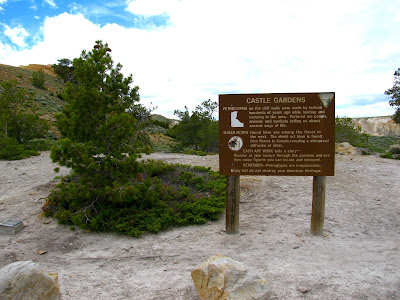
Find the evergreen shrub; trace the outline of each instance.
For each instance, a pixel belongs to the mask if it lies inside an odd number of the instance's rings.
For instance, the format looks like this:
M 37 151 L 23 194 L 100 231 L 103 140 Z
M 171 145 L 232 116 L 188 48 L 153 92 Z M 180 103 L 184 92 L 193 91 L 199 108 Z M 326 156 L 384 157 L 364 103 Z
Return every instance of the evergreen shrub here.
M 136 237 L 145 232 L 155 233 L 174 225 L 200 224 L 210 220 L 215 220 L 225 207 L 225 179 L 209 169 L 177 165 L 172 166 L 161 162 L 144 162 L 137 159 L 141 153 L 149 153 L 150 149 L 146 143 L 148 119 L 150 115 L 148 110 L 139 105 L 139 86 L 131 87 L 132 76 L 124 77 L 120 71 L 122 67 L 120 64 L 114 65 L 110 55 L 111 49 L 99 40 L 90 52 L 83 51 L 80 57 L 72 61 L 75 83 L 67 82 L 62 96 L 66 103 L 61 113 L 56 115 L 57 126 L 62 137 L 52 147 L 50 156 L 53 161 L 72 170 L 72 174 L 63 178 L 48 198 L 43 208 L 45 215 L 56 217 L 61 224 L 68 224 L 95 231 L 116 232 Z
M 33 86 L 37 87 L 37 88 L 45 90 L 47 89 L 45 86 L 45 80 L 46 82 L 45 76 L 43 70 L 39 70 L 38 72 L 33 72 L 31 78 L 31 79 Z
M 185 165 L 173 165 L 157 161 L 148 161 L 143 164 L 143 172 L 125 184 L 116 184 L 97 190 L 95 200 L 92 193 L 87 191 L 87 187 L 79 183 L 79 176 L 71 175 L 63 178 L 55 191 L 51 194 L 43 208 L 45 215 L 56 217 L 61 224 L 78 226 L 84 229 L 95 231 L 115 232 L 139 238 L 144 232 L 157 233 L 170 227 L 194 224 L 202 224 L 210 220 L 217 220 L 220 214 L 225 210 L 225 177 L 204 167 L 192 167 Z
M 361 147 L 365 146 L 368 142 L 370 136 L 367 134 L 362 132 L 361 126 L 356 127 L 351 118 L 347 117 L 341 118 L 337 117 L 335 120 L 335 142 L 338 143 L 347 142 L 356 147 Z

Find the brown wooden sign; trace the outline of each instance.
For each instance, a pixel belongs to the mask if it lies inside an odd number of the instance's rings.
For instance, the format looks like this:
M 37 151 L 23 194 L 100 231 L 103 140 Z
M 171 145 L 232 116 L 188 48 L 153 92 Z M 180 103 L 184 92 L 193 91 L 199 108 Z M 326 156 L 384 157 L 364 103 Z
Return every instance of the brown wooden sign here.
M 299 176 L 334 176 L 335 118 L 335 93 L 327 93 L 243 94 L 219 95 L 219 125 L 220 175 L 276 175 Z

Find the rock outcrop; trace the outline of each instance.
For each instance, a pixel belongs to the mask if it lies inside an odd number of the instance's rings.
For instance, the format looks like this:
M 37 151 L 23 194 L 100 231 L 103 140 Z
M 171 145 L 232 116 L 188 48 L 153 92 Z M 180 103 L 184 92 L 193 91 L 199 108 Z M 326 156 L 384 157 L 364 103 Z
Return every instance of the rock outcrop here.
M 61 299 L 61 293 L 58 284 L 58 279 L 56 274 L 49 274 L 40 269 L 39 265 L 31 261 L 19 261 L 8 265 L 0 269 L 0 299 L 41 300 L 57 300 Z
M 352 119 L 356 126 L 360 126 L 362 129 L 362 131 L 375 136 L 385 136 L 400 137 L 400 124 L 396 124 L 392 119 L 391 116 L 384 116 L 382 117 L 377 117 L 355 118 Z
M 200 298 L 200 299 L 215 300 L 219 299 L 220 300 L 230 299 L 232 300 L 269 299 L 271 293 L 269 285 L 266 281 L 262 279 L 254 272 L 246 267 L 243 263 L 235 261 L 232 258 L 220 255 L 216 255 L 211 257 L 195 269 L 191 273 L 194 284 Z
M 343 142 L 343 143 L 336 144 L 335 147 L 336 148 L 335 151 L 336 154 L 345 155 L 352 155 L 356 154 L 356 148 L 351 145 L 351 144 L 347 142 Z

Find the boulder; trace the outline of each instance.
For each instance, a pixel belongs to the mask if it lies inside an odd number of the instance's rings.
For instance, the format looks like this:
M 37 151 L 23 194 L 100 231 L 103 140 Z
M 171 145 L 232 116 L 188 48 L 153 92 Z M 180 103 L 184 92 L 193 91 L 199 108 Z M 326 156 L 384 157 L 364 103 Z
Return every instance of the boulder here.
M 37 299 L 44 300 L 56 300 L 61 299 L 61 294 L 58 283 L 58 279 L 56 274 L 49 275 L 49 274 L 40 269 L 39 265 L 31 261 L 19 261 L 8 265 L 0 269 L 0 299 L 10 299 L 33 300 Z
M 252 271 L 247 268 L 243 263 L 235 261 L 232 258 L 220 255 L 216 255 L 211 257 L 195 269 L 191 273 L 195 288 L 199 295 L 200 299 L 214 300 L 219 299 L 223 300 L 228 299 L 234 300 L 237 299 L 245 300 L 256 299 L 269 299 L 271 293 L 269 284 Z
M 344 143 L 336 144 L 335 154 L 336 153 L 342 155 L 352 155 L 356 154 L 356 149 L 351 144 L 347 142 L 342 142 Z

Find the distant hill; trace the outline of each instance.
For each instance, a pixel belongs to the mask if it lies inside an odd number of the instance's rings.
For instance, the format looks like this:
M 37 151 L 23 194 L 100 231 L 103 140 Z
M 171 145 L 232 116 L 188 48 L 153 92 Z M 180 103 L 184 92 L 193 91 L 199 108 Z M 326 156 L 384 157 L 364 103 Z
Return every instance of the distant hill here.
M 5 81 L 13 79 L 17 81 L 19 86 L 24 88 L 28 91 L 36 93 L 34 98 L 38 106 L 39 115 L 44 119 L 54 122 L 54 113 L 61 111 L 64 103 L 57 95 L 61 94 L 65 87 L 62 79 L 58 78 L 52 67 L 48 65 L 30 64 L 27 66 L 16 67 L 2 64 L 0 64 L 0 81 Z M 372 135 L 383 136 L 400 136 L 400 125 L 393 122 L 390 116 L 384 117 L 354 118 L 353 120 L 357 126 L 361 126 L 363 131 Z M 46 80 L 45 85 L 48 90 L 44 90 L 37 88 L 32 85 L 31 79 L 33 72 L 38 72 L 36 71 L 43 70 Z M 167 122 L 171 125 L 179 123 L 177 119 L 170 119 L 158 114 L 152 114 L 151 119 L 163 122 Z
M 65 87 L 62 79 L 58 78 L 52 67 L 48 65 L 30 64 L 27 66 L 16 67 L 2 64 L 0 64 L 0 81 L 6 81 L 14 79 L 17 81 L 19 86 L 25 88 L 26 90 L 35 94 L 34 99 L 38 106 L 38 112 L 41 118 L 48 120 L 52 123 L 55 121 L 54 114 L 61 111 L 65 102 L 56 96 L 61 94 Z M 40 89 L 33 86 L 31 79 L 33 73 L 38 71 L 43 70 L 46 79 L 45 84 L 47 90 Z M 153 114 L 150 118 L 163 122 L 168 122 L 170 125 L 178 121 L 176 120 L 167 118 L 158 114 Z M 53 130 L 55 133 L 55 129 L 53 125 Z
M 64 101 L 60 99 L 57 95 L 61 94 L 65 86 L 62 80 L 56 76 L 51 66 L 37 65 L 33 65 L 17 67 L 0 64 L 0 81 L 6 81 L 14 79 L 18 82 L 18 86 L 24 88 L 29 92 L 34 92 L 34 99 L 37 104 L 37 110 L 40 118 L 50 121 L 50 131 L 57 135 L 57 131 L 54 124 L 55 121 L 54 114 L 61 111 L 64 104 Z M 33 86 L 31 79 L 33 73 L 38 71 L 42 68 L 46 80 L 45 83 L 46 90 L 40 89 Z
M 178 120 L 174 119 L 170 119 L 158 114 L 152 114 L 151 116 L 152 120 L 154 120 L 162 122 L 166 122 L 170 124 L 170 125 L 178 122 Z
M 54 70 L 51 65 L 30 64 L 28 66 L 18 66 L 21 68 L 27 69 L 36 72 L 42 70 L 43 70 L 43 72 L 53 76 L 56 77 L 58 76 Z
M 36 93 L 34 98 L 38 105 L 39 114 L 43 117 L 51 117 L 56 112 L 61 111 L 64 102 L 56 96 L 64 90 L 64 84 L 62 80 L 58 78 L 50 66 L 35 65 L 31 65 L 24 67 L 16 67 L 0 64 L 0 81 L 6 81 L 14 79 L 17 81 L 19 86 L 25 88 L 27 91 Z M 46 80 L 44 84 L 48 90 L 44 90 L 34 87 L 31 81 L 32 73 L 43 69 Z

